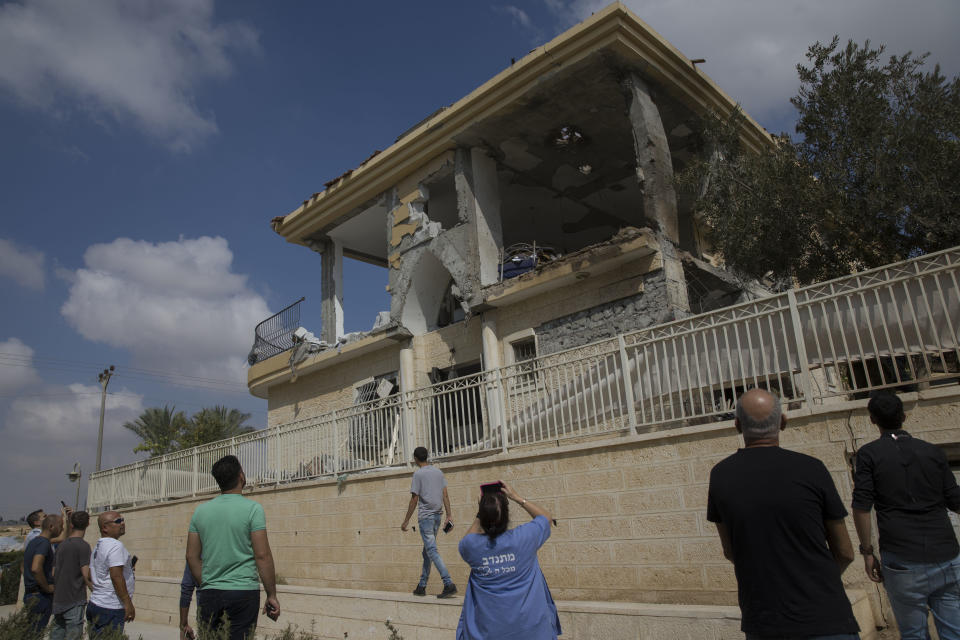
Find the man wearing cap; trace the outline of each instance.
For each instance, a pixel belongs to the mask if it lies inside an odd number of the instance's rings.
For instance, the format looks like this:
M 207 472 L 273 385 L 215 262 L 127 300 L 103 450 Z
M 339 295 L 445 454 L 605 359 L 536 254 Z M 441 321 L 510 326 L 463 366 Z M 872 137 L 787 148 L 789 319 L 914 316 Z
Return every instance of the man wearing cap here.
M 940 640 L 959 640 L 960 635 L 960 550 L 947 511 L 960 512 L 960 491 L 944 453 L 939 447 L 914 437 L 902 428 L 905 418 L 902 402 L 894 393 L 883 391 L 872 394 L 867 406 L 871 420 L 879 429 L 879 438 L 862 446 L 857 453 L 852 508 L 866 573 L 871 581 L 884 583 L 903 640 L 927 639 L 928 610 L 932 612 Z M 872 524 L 870 512 L 875 505 L 879 532 L 879 561 L 872 543 Z

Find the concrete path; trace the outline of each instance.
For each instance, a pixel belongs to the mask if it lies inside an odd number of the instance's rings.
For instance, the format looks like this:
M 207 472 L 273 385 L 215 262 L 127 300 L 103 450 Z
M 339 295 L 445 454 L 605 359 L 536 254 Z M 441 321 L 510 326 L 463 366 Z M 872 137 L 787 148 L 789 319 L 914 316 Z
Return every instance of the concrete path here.
M 134 621 L 125 625 L 125 632 L 131 640 L 138 640 L 139 637 L 143 640 L 179 640 L 179 635 L 178 628 L 174 626 L 152 624 Z M 0 607 L 0 619 L 5 618 L 14 613 L 16 609 L 15 605 L 5 605 Z

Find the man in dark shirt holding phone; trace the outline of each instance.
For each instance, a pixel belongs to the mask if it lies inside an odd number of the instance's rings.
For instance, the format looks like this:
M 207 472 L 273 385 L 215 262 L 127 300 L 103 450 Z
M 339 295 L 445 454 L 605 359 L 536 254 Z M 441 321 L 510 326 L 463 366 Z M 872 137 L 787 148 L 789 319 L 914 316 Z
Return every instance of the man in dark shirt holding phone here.
M 913 437 L 902 428 L 905 418 L 902 402 L 894 393 L 885 391 L 873 393 L 867 405 L 871 420 L 879 429 L 881 437 L 859 448 L 857 455 L 852 507 L 866 572 L 870 580 L 884 583 L 903 640 L 926 639 L 928 610 L 932 610 L 941 640 L 960 640 L 960 549 L 946 510 L 960 511 L 960 491 L 943 451 L 934 445 Z M 876 505 L 882 568 L 872 545 L 872 525 L 870 511 Z

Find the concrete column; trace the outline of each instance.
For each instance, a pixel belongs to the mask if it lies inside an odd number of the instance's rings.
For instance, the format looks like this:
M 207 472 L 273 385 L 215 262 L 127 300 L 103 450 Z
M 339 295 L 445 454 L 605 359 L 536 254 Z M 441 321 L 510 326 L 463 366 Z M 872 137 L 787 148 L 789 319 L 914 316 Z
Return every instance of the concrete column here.
M 496 161 L 484 150 L 479 148 L 471 148 L 471 154 L 476 217 L 475 222 L 479 263 L 480 286 L 485 286 L 497 283 L 500 253 L 503 243 L 499 190 Z
M 404 446 L 401 454 L 410 465 L 414 447 L 419 446 L 416 440 L 417 429 L 416 420 L 416 412 L 409 409 L 410 404 L 408 393 L 416 388 L 415 379 L 414 354 L 411 340 L 406 345 L 400 349 L 399 358 L 399 383 L 401 395 L 401 418 L 403 422 L 404 438 Z
M 661 232 L 674 243 L 679 242 L 678 229 L 677 198 L 673 185 L 672 161 L 667 138 L 658 109 L 644 80 L 636 73 L 630 73 L 622 84 L 628 102 L 628 114 L 631 124 L 637 161 L 637 175 L 643 194 L 644 213 L 647 218 L 657 223 Z
M 344 335 L 343 288 L 343 261 L 342 246 L 339 242 L 329 237 L 318 243 L 317 249 L 321 254 L 321 292 L 322 296 L 321 311 L 321 339 L 331 344 L 337 343 L 338 338 Z
M 503 393 L 504 385 L 501 378 L 502 370 L 487 376 L 485 385 L 487 409 L 487 421 L 490 431 L 483 434 L 484 439 L 494 443 L 499 438 L 500 445 L 505 449 L 506 434 L 503 433 L 504 399 Z M 482 315 L 481 332 L 481 342 L 483 366 L 486 371 L 499 370 L 502 366 L 500 347 L 495 322 L 488 312 Z
M 681 315 L 688 313 L 690 309 L 684 272 L 677 247 L 679 242 L 677 197 L 673 184 L 672 160 L 667 137 L 658 109 L 652 98 L 649 88 L 641 76 L 635 72 L 630 74 L 621 82 L 628 104 L 628 113 L 632 128 L 637 160 L 637 176 L 643 195 L 644 216 L 658 226 L 657 232 L 666 279 L 669 302 L 674 311 Z
M 479 287 L 497 283 L 500 252 L 503 240 L 496 161 L 480 148 L 457 148 L 455 160 L 455 183 L 457 194 L 459 218 L 470 227 L 471 257 Z
M 502 365 L 502 360 L 495 320 L 493 320 L 487 312 L 482 317 L 481 333 L 482 343 L 481 342 L 484 370 L 499 369 Z

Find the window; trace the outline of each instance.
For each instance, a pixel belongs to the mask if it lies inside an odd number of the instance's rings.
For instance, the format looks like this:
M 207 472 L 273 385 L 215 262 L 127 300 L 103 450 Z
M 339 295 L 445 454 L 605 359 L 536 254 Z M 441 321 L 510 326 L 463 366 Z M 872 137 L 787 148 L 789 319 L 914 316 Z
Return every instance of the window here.
M 507 346 L 505 355 L 508 366 L 513 365 L 507 373 L 512 393 L 528 390 L 534 388 L 537 382 L 536 366 L 537 350 L 536 337 L 532 329 L 508 336 L 505 340 Z

